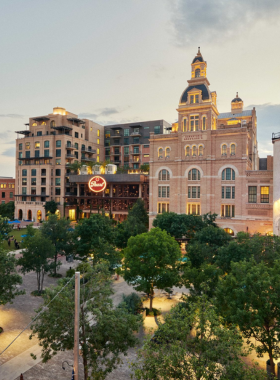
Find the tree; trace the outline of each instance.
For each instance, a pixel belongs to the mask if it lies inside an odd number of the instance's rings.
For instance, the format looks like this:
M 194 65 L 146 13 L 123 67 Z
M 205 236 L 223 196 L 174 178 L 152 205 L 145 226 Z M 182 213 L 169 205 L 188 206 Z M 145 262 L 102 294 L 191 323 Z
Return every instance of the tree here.
M 14 220 L 14 215 L 15 205 L 13 201 L 9 201 L 11 202 L 5 203 L 0 205 L 0 215 L 3 217 L 7 217 L 9 219 Z
M 66 167 L 68 168 L 68 169 L 75 174 L 79 174 L 78 173 L 81 168 L 83 164 L 80 162 L 76 161 Z
M 140 166 L 140 170 L 145 173 L 149 173 L 149 163 L 145 163 Z
M 4 240 L 8 240 L 9 234 L 12 230 L 12 226 L 8 223 L 8 219 L 5 217 L 0 216 L 0 243 Z
M 50 213 L 51 214 L 55 214 L 57 209 L 57 203 L 53 200 L 49 201 L 47 201 L 43 207 L 45 208 L 46 214 Z
M 280 358 L 280 347 L 278 338 L 280 333 L 280 260 L 276 260 L 273 266 L 269 267 L 263 262 L 258 263 L 253 259 L 231 264 L 231 272 L 222 280 L 218 284 L 216 295 L 216 303 L 222 316 L 224 317 L 226 322 L 238 325 L 248 344 L 256 350 L 258 356 L 262 357 L 264 353 L 268 353 L 274 376 L 274 359 Z M 254 344 L 255 340 L 258 344 Z
M 239 380 L 266 380 L 267 376 L 263 371 L 259 371 L 255 368 L 247 368 L 240 358 L 241 355 L 247 355 L 242 345 L 242 339 L 236 327 L 231 326 L 225 329 L 222 325 L 222 321 L 211 304 L 203 297 L 186 308 L 179 304 L 166 315 L 163 325 L 159 320 L 159 327 L 152 339 L 148 340 L 142 349 L 138 351 L 137 361 L 133 363 L 135 379 L 171 380 L 175 379 L 194 380 L 226 380 L 230 379 Z
M 54 248 L 54 261 L 51 267 L 51 269 L 55 276 L 57 276 L 57 270 L 60 264 L 58 261 L 58 255 L 64 255 L 68 253 L 71 249 L 70 238 L 71 234 L 70 227 L 70 221 L 64 218 L 59 219 L 55 214 L 53 215 L 49 215 L 48 220 L 43 223 L 41 230 L 43 235 L 50 240 L 51 243 Z
M 4 305 L 9 302 L 10 302 L 18 295 L 24 294 L 24 291 L 18 290 L 17 285 L 22 285 L 22 277 L 17 273 L 16 268 L 16 258 L 12 255 L 11 255 L 0 247 L 0 305 Z
M 124 262 L 122 272 L 124 279 L 130 284 L 134 286 L 137 291 L 144 291 L 150 299 L 150 309 L 152 312 L 152 305 L 154 292 L 154 288 L 169 290 L 173 286 L 179 283 L 179 278 L 178 263 L 181 257 L 181 252 L 178 243 L 165 231 L 163 231 L 158 228 L 152 228 L 149 232 L 129 238 L 127 248 L 124 249 Z
M 24 240 L 24 248 L 25 248 L 22 252 L 22 257 L 18 259 L 18 265 L 21 266 L 21 270 L 24 274 L 32 271 L 36 271 L 37 281 L 37 288 L 38 294 L 41 294 L 43 289 L 44 275 L 50 270 L 51 266 L 51 262 L 54 256 L 55 252 L 54 247 L 49 239 L 43 235 L 43 234 L 40 230 L 36 230 L 36 232 L 32 235 L 28 235 Z
M 120 360 L 120 353 L 126 354 L 129 347 L 133 347 L 137 341 L 133 332 L 138 330 L 141 322 L 141 317 L 128 313 L 125 308 L 113 308 L 110 296 L 112 295 L 111 278 L 107 263 L 103 262 L 94 267 L 88 267 L 87 272 L 82 274 L 80 300 L 80 343 L 84 369 L 84 379 L 105 379 L 108 373 L 112 371 Z M 55 298 L 55 297 L 67 280 L 60 280 L 59 286 L 47 289 L 44 298 L 44 303 L 36 312 L 42 311 L 46 304 L 53 300 L 31 327 L 32 331 L 31 337 L 37 335 L 43 349 L 41 356 L 44 363 L 51 359 L 59 351 L 72 350 L 74 345 L 74 321 L 73 317 L 75 308 L 73 281 Z

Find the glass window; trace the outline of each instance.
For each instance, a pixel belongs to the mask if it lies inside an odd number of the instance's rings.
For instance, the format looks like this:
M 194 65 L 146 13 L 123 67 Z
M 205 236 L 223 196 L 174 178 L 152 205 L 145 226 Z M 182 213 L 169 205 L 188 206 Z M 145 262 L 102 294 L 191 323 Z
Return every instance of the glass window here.
M 188 145 L 185 150 L 185 154 L 186 156 L 190 156 L 190 148 Z
M 261 197 L 260 199 L 261 203 L 269 203 L 269 187 L 267 186 L 261 186 Z
M 188 173 L 188 180 L 200 180 L 200 171 L 196 169 L 191 169 Z
M 25 145 L 25 149 L 30 149 L 30 142 L 26 142 Z
M 228 145 L 224 144 L 223 143 L 221 151 L 222 155 L 227 155 L 227 146 Z
M 40 142 L 35 142 L 35 149 L 41 148 L 40 147 Z
M 27 186 L 27 178 L 22 178 L 22 184 L 23 186 Z
M 160 214 L 165 212 L 169 212 L 169 203 L 167 202 L 159 202 L 158 205 L 158 213 Z
M 56 140 L 56 147 L 61 147 L 61 140 Z
M 23 144 L 21 142 L 19 145 L 19 150 L 23 150 L 22 149 Z
M 163 148 L 159 148 L 158 152 L 158 156 L 159 158 L 163 158 Z
M 75 132 L 75 138 L 78 138 L 79 137 L 78 132 Z
M 60 176 L 61 174 L 61 169 L 55 169 L 55 174 L 56 176 Z
M 204 116 L 202 120 L 202 130 L 206 130 L 206 117 Z
M 235 155 L 236 153 L 236 145 L 235 144 L 231 144 L 230 149 L 230 153 L 231 155 Z
M 51 121 L 50 125 L 51 127 L 55 127 L 55 125 L 56 125 L 54 120 L 52 121 Z
M 160 134 L 160 126 L 155 126 L 154 129 L 154 133 L 156 134 Z
M 23 156 L 22 152 L 19 152 L 19 157 L 20 159 L 24 157 Z
M 100 144 L 100 139 L 97 139 L 97 144 Z
M 222 180 L 235 180 L 235 172 L 234 170 L 230 168 L 227 168 L 223 170 L 222 175 Z
M 125 128 L 124 131 L 124 136 L 129 136 L 129 128 Z
M 61 159 L 56 159 L 56 165 L 61 165 Z
M 37 136 L 42 136 L 42 131 L 37 131 Z
M 35 151 L 35 156 L 36 158 L 40 157 L 40 151 L 38 150 Z
M 27 176 L 27 169 L 22 169 L 22 176 Z
M 22 194 L 26 195 L 27 193 L 27 187 L 22 187 Z
M 256 203 L 257 201 L 257 186 L 249 186 L 248 189 L 248 202 L 251 203 Z
M 31 179 L 31 185 L 36 185 L 36 177 L 34 178 L 33 176 Z
M 129 155 L 129 148 L 130 147 L 126 146 L 124 148 L 124 153 L 125 155 Z
M 13 198 L 13 192 L 10 192 L 10 198 Z
M 36 176 L 36 169 L 31 169 L 31 176 Z
M 44 141 L 44 148 L 49 148 L 49 141 Z
M 226 187 L 226 199 L 231 199 L 231 187 Z
M 55 184 L 56 186 L 60 186 L 61 184 L 61 179 L 59 178 L 55 178 Z
M 61 157 L 61 149 L 56 149 L 56 157 Z
M 170 149 L 168 146 L 165 150 L 165 157 L 169 158 L 170 156 Z
M 140 140 L 139 141 L 139 137 L 133 137 L 133 144 L 139 144 Z
M 159 180 L 170 180 L 170 175 L 169 171 L 168 171 L 165 169 L 164 169 L 160 171 L 159 174 Z
M 44 157 L 49 157 L 49 150 L 44 150 Z
M 199 116 L 191 116 L 190 119 L 190 131 L 197 131 L 199 126 Z
M 199 95 L 195 95 L 195 103 L 199 103 Z
M 232 190 L 232 199 L 235 199 L 235 188 L 233 185 Z
M 25 157 L 28 158 L 30 158 L 30 151 L 26 151 L 25 153 Z
M 185 117 L 183 120 L 183 130 L 184 132 L 187 131 L 187 120 Z
M 106 130 L 105 134 L 105 138 L 109 138 L 110 136 L 110 130 Z
M 191 95 L 190 98 L 190 103 L 193 104 L 194 102 L 194 95 Z
M 196 69 L 195 72 L 195 76 L 196 78 L 200 77 L 200 69 Z
M 100 134 L 100 130 L 97 130 L 97 135 L 99 138 Z
M 59 188 L 55 188 L 55 195 L 60 195 L 61 189 Z
M 192 149 L 192 156 L 196 156 L 197 154 L 197 150 L 196 146 L 193 146 Z
M 200 203 L 188 203 L 187 206 L 187 214 L 200 215 Z
M 129 145 L 129 138 L 124 138 L 124 145 Z
M 201 144 L 199 147 L 199 156 L 203 156 L 203 147 Z
M 146 148 L 149 148 L 149 145 L 145 145 L 142 147 Z
M 78 143 L 75 143 L 74 146 L 75 149 L 78 149 Z

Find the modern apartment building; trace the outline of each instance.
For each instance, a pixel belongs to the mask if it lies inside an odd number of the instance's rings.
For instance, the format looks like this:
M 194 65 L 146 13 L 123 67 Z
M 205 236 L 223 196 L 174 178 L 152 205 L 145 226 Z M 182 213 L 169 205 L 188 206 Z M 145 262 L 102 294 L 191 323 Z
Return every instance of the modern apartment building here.
M 0 202 L 3 204 L 7 203 L 11 201 L 14 201 L 15 187 L 15 179 L 11 177 L 0 177 Z
M 47 115 L 34 117 L 30 118 L 25 130 L 17 131 L 16 149 L 15 214 L 15 218 L 22 220 L 30 220 L 38 222 L 46 217 L 44 206 L 45 202 L 52 200 L 56 201 L 58 206 L 58 214 L 63 215 L 65 193 L 70 190 L 69 180 L 65 175 L 69 165 L 76 161 L 81 161 L 86 164 L 90 162 L 98 162 L 104 160 L 104 151 L 103 147 L 104 135 L 104 127 L 92 121 L 85 119 L 79 119 L 78 116 L 65 110 L 64 108 L 56 107 L 53 112 Z
M 218 214 L 217 224 L 233 235 L 240 231 L 272 233 L 273 185 L 273 160 L 271 156 L 266 159 L 259 160 L 257 148 L 257 121 L 255 108 L 243 111 L 243 100 L 237 95 L 231 102 L 231 110 L 226 113 L 219 113 L 217 105 L 217 95 L 215 91 L 210 91 L 210 84 L 206 76 L 207 64 L 199 50 L 191 65 L 191 77 L 179 100 L 178 113 L 178 122 L 173 124 L 171 133 L 167 135 L 151 133 L 150 142 L 150 207 L 149 211 L 150 225 L 157 214 L 167 211 L 171 211 L 181 214 L 203 214 L 210 212 Z
M 134 169 L 138 169 L 142 164 L 149 163 L 150 159 L 149 139 L 151 132 L 155 134 L 169 134 L 172 128 L 170 124 L 163 120 L 156 120 L 154 121 L 150 121 L 110 125 L 105 126 L 104 140 L 105 152 L 105 158 L 118 166 L 128 167 Z

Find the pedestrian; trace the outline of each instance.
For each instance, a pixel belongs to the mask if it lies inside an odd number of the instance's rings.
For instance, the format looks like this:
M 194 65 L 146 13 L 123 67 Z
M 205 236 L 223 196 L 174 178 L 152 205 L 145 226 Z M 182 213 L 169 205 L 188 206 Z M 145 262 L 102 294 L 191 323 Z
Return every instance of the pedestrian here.
M 14 239 L 14 244 L 16 249 L 16 247 L 17 241 L 15 240 L 17 239 Z
M 18 223 L 18 230 L 20 230 L 20 225 Z

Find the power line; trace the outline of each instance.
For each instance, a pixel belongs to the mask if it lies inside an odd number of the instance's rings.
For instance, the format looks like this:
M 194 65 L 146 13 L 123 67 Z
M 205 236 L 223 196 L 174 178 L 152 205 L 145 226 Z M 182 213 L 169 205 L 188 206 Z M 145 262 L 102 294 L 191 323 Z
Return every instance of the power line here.
M 75 276 L 75 273 L 70 279 L 62 288 L 54 297 L 36 316 L 13 340 L 0 354 L 0 356 L 8 349 L 29 326 L 45 311 L 51 303 L 64 289 L 71 281 Z

